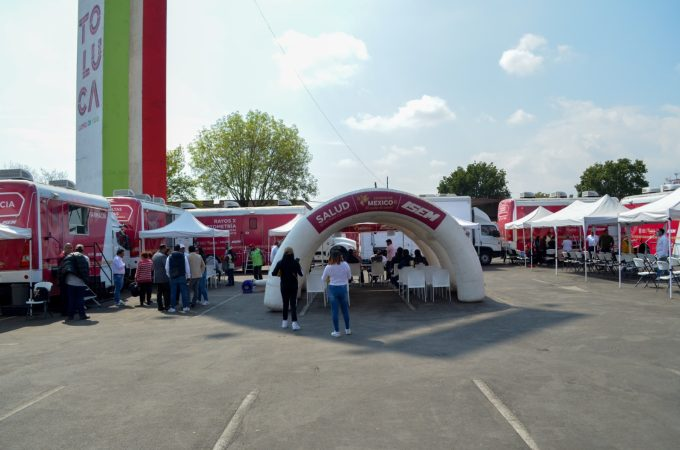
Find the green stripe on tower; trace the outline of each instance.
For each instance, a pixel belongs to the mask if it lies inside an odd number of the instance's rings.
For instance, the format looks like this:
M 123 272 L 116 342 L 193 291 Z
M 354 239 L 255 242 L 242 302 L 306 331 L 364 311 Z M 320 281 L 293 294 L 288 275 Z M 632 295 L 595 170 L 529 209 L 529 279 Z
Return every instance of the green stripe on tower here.
M 106 196 L 111 196 L 114 189 L 128 189 L 129 179 L 128 150 L 129 116 L 129 52 L 130 30 L 130 0 L 105 0 L 104 7 L 104 56 L 103 79 L 103 118 L 102 193 Z

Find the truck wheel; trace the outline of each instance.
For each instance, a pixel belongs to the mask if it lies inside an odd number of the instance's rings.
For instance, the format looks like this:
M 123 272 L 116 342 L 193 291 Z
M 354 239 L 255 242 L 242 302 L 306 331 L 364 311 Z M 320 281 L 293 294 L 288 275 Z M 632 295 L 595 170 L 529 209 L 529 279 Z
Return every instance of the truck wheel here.
M 489 252 L 485 252 L 485 251 L 480 253 L 479 257 L 481 265 L 487 265 L 491 264 L 492 256 Z

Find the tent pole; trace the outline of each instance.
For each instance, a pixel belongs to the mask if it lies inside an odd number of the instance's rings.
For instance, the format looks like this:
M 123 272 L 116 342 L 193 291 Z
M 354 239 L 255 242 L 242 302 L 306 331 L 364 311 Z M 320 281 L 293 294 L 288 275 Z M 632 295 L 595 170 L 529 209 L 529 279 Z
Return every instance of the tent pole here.
M 32 269 L 32 238 L 28 240 L 29 244 L 29 300 L 33 300 L 33 290 Z M 44 304 L 45 308 L 47 307 L 47 304 Z
M 588 227 L 584 225 L 584 227 L 582 227 L 583 232 L 583 236 L 584 248 L 585 248 L 584 253 L 584 272 L 585 280 L 587 283 L 588 276 L 587 263 L 590 258 L 586 258 L 586 252 L 588 252 L 588 248 L 586 238 L 587 228 Z
M 619 222 L 617 222 L 618 240 L 618 286 L 620 290 L 622 283 L 622 273 L 621 275 L 622 266 L 621 261 L 622 263 L 621 252 L 621 246 L 622 242 L 621 227 Z
M 524 259 L 524 265 L 525 269 L 527 267 L 527 263 L 526 256 L 527 250 L 525 234 L 525 228 L 523 224 L 522 226 L 522 235 L 524 250 L 525 254 Z
M 558 242 L 557 235 L 557 226 L 555 226 L 554 229 L 555 252 L 555 274 L 557 277 L 558 273 L 558 247 L 557 240 Z
M 531 226 L 530 229 L 530 245 L 532 246 L 533 244 L 533 226 Z M 534 250 L 533 247 L 531 247 L 531 254 L 530 269 L 533 270 L 533 254 Z
M 670 211 L 669 212 L 667 226 L 667 231 L 668 251 L 668 255 L 667 261 L 669 272 L 669 299 L 672 299 L 672 289 L 673 273 L 671 265 L 670 267 L 671 245 L 671 236 L 670 238 L 671 230 L 671 224 L 672 224 L 671 220 Z

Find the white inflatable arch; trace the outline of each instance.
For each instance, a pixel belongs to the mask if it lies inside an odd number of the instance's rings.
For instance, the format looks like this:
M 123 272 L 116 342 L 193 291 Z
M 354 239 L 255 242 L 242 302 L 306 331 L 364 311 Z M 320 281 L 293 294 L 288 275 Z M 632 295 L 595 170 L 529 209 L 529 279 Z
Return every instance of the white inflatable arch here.
M 417 244 L 430 263 L 448 270 L 451 276 L 452 286 L 456 288 L 458 300 L 464 302 L 481 301 L 485 296 L 482 270 L 478 257 L 470 240 L 456 220 L 435 205 L 421 198 L 400 191 L 381 189 L 364 189 L 337 197 L 313 210 L 304 218 L 298 221 L 281 244 L 280 248 L 292 247 L 305 272 L 310 266 L 315 252 L 324 241 L 347 226 L 364 222 L 375 222 L 393 226 L 401 230 Z M 270 275 L 267 279 L 265 291 L 264 304 L 271 310 L 281 310 L 280 278 Z M 272 266 L 282 257 L 284 251 L 278 251 Z

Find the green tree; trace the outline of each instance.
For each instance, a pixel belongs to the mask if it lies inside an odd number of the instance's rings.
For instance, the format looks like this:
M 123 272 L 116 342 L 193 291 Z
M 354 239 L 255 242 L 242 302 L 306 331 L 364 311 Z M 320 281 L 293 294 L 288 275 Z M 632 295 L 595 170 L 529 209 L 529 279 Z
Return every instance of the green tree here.
M 645 163 L 641 160 L 632 161 L 627 158 L 622 158 L 615 161 L 608 160 L 603 163 L 596 163 L 587 168 L 580 177 L 580 183 L 574 187 L 580 193 L 584 191 L 595 191 L 602 195 L 606 194 L 620 199 L 626 196 L 640 194 L 643 187 L 649 186 L 646 177 L 647 169 Z
M 167 173 L 167 201 L 187 201 L 196 199 L 196 193 L 197 181 L 186 174 L 185 170 L 186 163 L 183 148 L 179 146 L 174 149 L 167 151 L 166 159 Z
M 473 162 L 465 168 L 460 166 L 448 176 L 443 177 L 438 186 L 438 193 L 443 194 L 450 194 L 465 195 L 477 198 L 505 198 L 511 196 L 507 184 L 505 170 L 496 168 L 493 163 L 479 162 Z
M 249 111 L 244 117 L 239 113 L 234 113 L 220 119 L 208 129 L 203 129 L 189 148 L 191 156 L 191 164 L 198 177 L 200 187 L 208 194 L 215 197 L 231 197 L 245 207 L 251 202 L 280 198 L 302 198 L 306 200 L 317 193 L 317 181 L 310 173 L 308 168 L 311 157 L 306 144 L 295 126 L 288 126 L 266 113 L 258 111 Z

